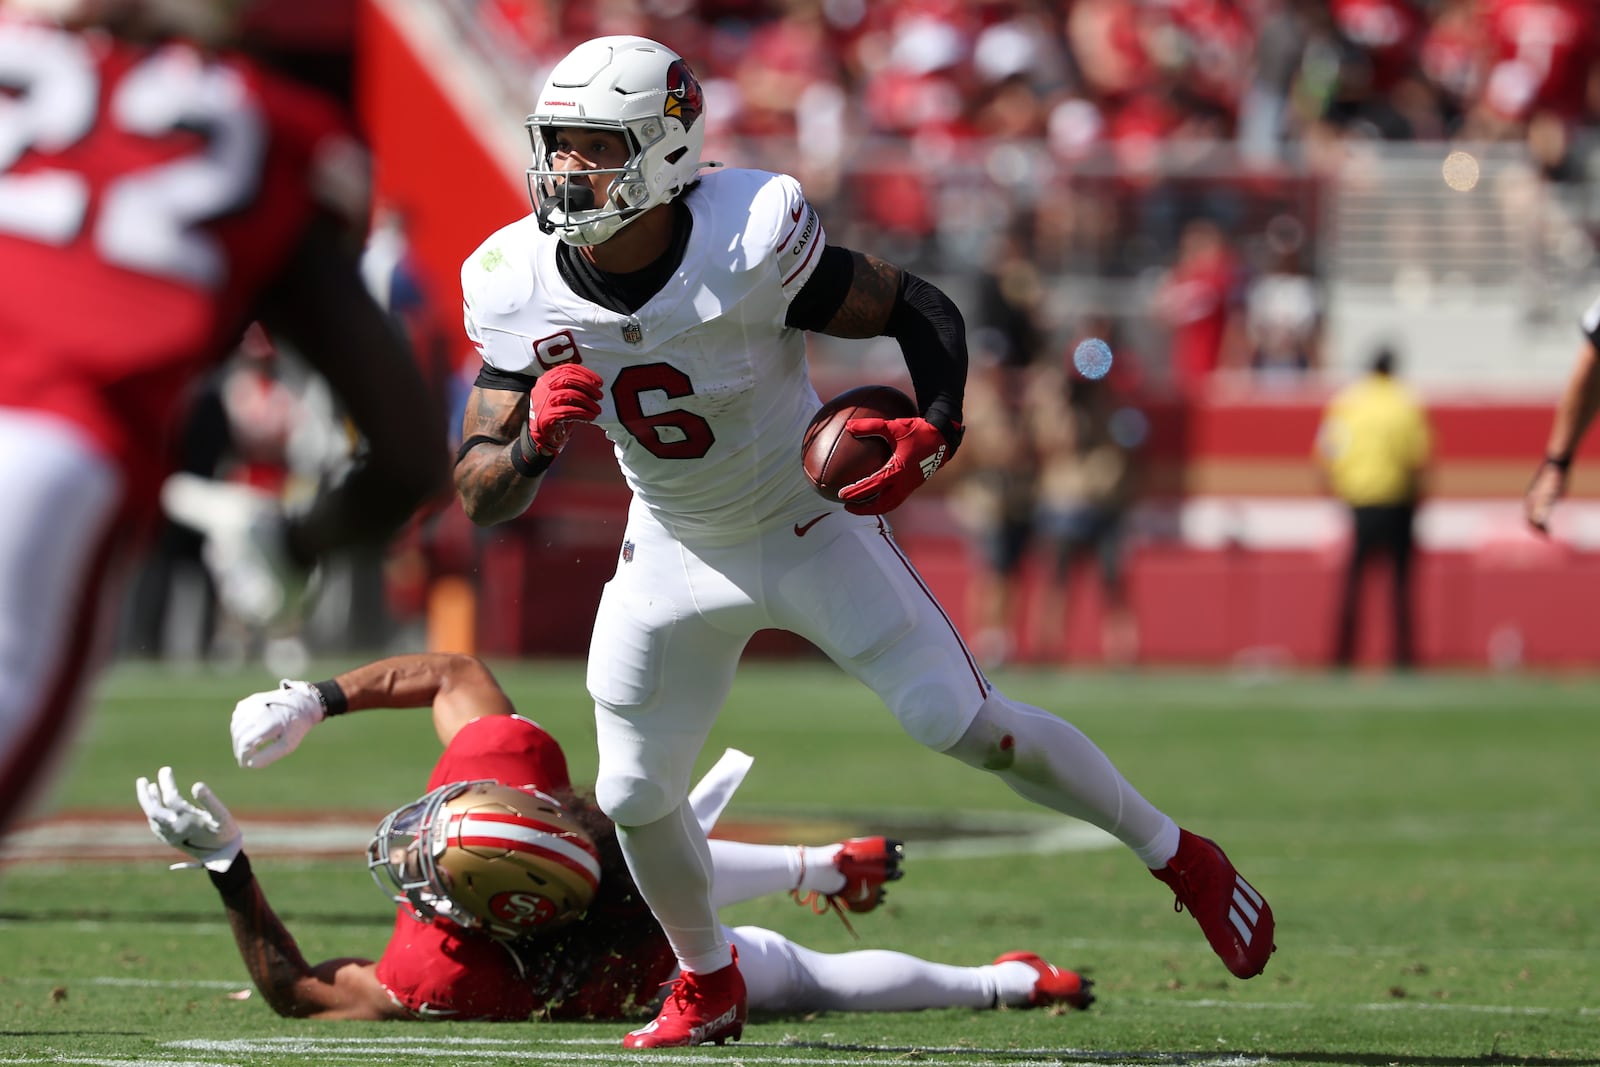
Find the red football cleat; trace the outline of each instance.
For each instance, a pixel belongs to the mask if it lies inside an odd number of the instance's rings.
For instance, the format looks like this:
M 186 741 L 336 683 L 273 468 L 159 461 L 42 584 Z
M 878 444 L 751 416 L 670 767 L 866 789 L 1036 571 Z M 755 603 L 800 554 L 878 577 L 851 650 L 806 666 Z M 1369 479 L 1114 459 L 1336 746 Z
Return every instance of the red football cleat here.
M 1181 829 L 1178 851 L 1165 867 L 1151 873 L 1172 888 L 1176 896 L 1175 910 L 1189 910 L 1214 950 L 1235 977 L 1246 979 L 1261 973 L 1275 948 L 1273 912 L 1262 896 L 1240 875 L 1215 842 Z
M 1094 982 L 1073 971 L 1058 968 L 1048 963 L 1035 953 L 1018 951 L 1003 954 L 994 960 L 995 965 L 1012 961 L 1027 963 L 1039 974 L 1027 1003 L 1028 1007 L 1043 1007 L 1060 1004 L 1079 1009 L 1087 1009 L 1095 1000 L 1090 990 Z
M 685 972 L 670 983 L 671 988 L 657 1017 L 644 1027 L 626 1034 L 622 1044 L 627 1048 L 683 1047 L 711 1043 L 722 1045 L 727 1039 L 740 1040 L 747 1015 L 747 999 L 745 983 L 738 969 L 736 954 L 734 962 L 727 967 L 705 974 Z
M 885 897 L 884 883 L 899 879 L 903 874 L 900 865 L 904 857 L 903 842 L 878 836 L 845 840 L 833 858 L 833 865 L 846 877 L 845 885 L 835 893 L 821 894 L 813 890 L 802 897 L 797 889 L 790 894 L 798 903 L 811 906 L 819 915 L 828 910 L 866 913 L 875 909 Z
M 899 866 L 905 856 L 902 842 L 880 836 L 846 840 L 833 859 L 834 866 L 846 876 L 846 885 L 834 896 L 852 913 L 866 913 L 876 908 L 885 897 L 884 883 L 901 878 L 903 873 Z

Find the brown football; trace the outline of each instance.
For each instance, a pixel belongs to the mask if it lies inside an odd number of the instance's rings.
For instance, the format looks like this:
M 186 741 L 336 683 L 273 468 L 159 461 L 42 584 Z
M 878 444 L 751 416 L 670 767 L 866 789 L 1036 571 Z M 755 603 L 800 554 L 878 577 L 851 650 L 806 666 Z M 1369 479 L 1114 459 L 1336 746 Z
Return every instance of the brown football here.
M 855 418 L 897 419 L 917 415 L 917 409 L 911 398 L 896 388 L 884 385 L 864 385 L 845 391 L 823 404 L 808 426 L 803 436 L 801 464 L 819 494 L 832 501 L 838 501 L 839 490 L 879 470 L 893 453 L 889 441 L 880 437 L 857 438 L 845 431 L 846 422 Z

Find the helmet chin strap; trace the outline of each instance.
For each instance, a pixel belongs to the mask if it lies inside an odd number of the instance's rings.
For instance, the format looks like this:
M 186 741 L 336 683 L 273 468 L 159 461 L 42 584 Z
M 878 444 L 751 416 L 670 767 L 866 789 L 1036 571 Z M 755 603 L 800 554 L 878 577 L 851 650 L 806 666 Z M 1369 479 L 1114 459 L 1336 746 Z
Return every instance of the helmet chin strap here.
M 551 195 L 545 198 L 537 213 L 537 222 L 541 231 L 547 234 L 554 233 L 555 225 L 549 221 L 549 217 L 559 206 L 563 213 L 569 215 L 573 212 L 592 210 L 595 206 L 595 196 L 593 191 L 588 185 L 574 185 L 569 182 L 563 182 L 553 190 Z

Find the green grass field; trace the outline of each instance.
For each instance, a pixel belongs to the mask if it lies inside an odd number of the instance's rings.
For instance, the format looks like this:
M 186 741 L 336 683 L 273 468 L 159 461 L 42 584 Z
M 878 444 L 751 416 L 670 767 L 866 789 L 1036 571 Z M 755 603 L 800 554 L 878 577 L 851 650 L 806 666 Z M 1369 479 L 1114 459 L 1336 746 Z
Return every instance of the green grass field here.
M 234 997 L 249 984 L 211 887 L 200 874 L 167 871 L 165 859 L 12 862 L 0 874 L 0 1064 L 272 1065 L 713 1062 L 736 1064 L 1272 1064 L 1437 1067 L 1456 1064 L 1600 1065 L 1600 774 L 1600 683 L 1585 679 L 1292 677 L 1248 683 L 1223 675 L 1001 673 L 1009 694 L 1061 712 L 1095 738 L 1134 782 L 1182 823 L 1217 838 L 1275 906 L 1279 949 L 1264 975 L 1246 983 L 1229 978 L 1192 922 L 1129 853 L 1083 834 L 1058 834 L 994 781 L 915 746 L 868 693 L 824 664 L 747 664 L 702 764 L 730 744 L 756 756 L 755 768 L 724 819 L 749 826 L 775 819 L 814 842 L 877 828 L 906 836 L 908 869 L 883 909 L 856 922 L 862 943 L 967 964 L 1022 947 L 1093 974 L 1100 1000 L 1088 1013 L 970 1012 L 753 1019 L 741 1043 L 661 1054 L 624 1054 L 619 1024 L 373 1025 L 281 1021 L 256 997 Z M 236 697 L 276 681 L 259 672 L 223 677 L 124 665 L 109 676 L 49 808 L 107 814 L 143 834 L 132 779 L 171 762 L 182 780 L 205 778 L 238 815 L 250 847 L 253 822 L 323 809 L 375 817 L 418 793 L 438 748 L 424 712 L 367 712 L 317 728 L 296 754 L 262 772 L 236 769 L 228 749 L 227 718 Z M 354 850 L 342 859 L 256 855 L 256 873 L 309 959 L 380 953 L 392 917 Z M 595 761 L 580 664 L 496 665 L 515 701 L 565 740 L 577 780 L 591 780 Z M 819 950 L 854 947 L 842 925 L 780 898 L 728 910 L 726 921 L 767 925 Z

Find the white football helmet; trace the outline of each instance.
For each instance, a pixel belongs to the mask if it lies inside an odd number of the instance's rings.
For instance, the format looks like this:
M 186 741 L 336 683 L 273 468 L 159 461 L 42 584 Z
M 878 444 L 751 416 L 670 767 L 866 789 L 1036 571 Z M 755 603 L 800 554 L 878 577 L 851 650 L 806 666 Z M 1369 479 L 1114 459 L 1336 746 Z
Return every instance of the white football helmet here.
M 536 164 L 525 172 L 540 228 L 575 246 L 600 244 L 642 213 L 681 194 L 704 166 L 700 158 L 704 142 L 703 91 L 685 60 L 673 50 L 641 36 L 608 36 L 590 40 L 572 50 L 554 67 L 539 95 L 536 111 L 526 119 Z M 565 184 L 562 172 L 552 169 L 556 129 L 587 128 L 621 134 L 628 140 L 631 156 L 624 167 L 602 172 L 614 175 L 605 204 L 594 204 L 585 189 Z
M 591 838 L 558 800 L 533 788 L 513 788 L 488 780 L 452 782 L 385 816 L 368 846 L 368 868 L 379 888 L 422 923 L 440 917 L 505 940 L 551 929 L 579 917 L 593 900 L 601 873 L 599 852 Z

